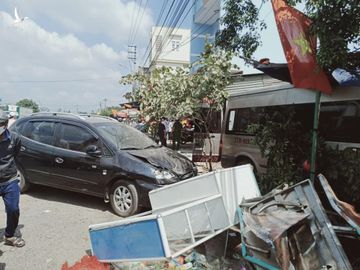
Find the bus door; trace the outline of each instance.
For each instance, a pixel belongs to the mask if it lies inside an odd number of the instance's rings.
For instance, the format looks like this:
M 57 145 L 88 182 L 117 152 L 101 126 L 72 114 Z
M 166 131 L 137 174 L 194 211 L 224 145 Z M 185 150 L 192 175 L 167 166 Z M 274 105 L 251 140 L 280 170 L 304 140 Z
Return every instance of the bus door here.
M 220 161 L 220 145 L 221 135 L 222 111 L 215 111 L 210 113 L 208 120 L 207 127 L 209 128 L 211 141 L 212 156 L 211 161 L 216 162 Z M 204 162 L 209 160 L 210 154 L 210 143 L 208 139 L 204 130 L 199 123 L 195 123 L 194 138 L 193 145 L 192 162 Z

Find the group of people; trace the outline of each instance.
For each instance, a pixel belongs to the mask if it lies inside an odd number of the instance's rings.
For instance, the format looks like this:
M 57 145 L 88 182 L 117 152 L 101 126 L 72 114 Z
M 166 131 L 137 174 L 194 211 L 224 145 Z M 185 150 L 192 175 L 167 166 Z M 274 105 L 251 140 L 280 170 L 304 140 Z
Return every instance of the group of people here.
M 157 133 L 160 142 L 162 146 L 167 146 L 167 141 L 170 140 L 172 141 L 172 149 L 175 150 L 179 150 L 181 141 L 182 141 L 182 134 L 184 130 L 185 129 L 186 129 L 186 131 L 190 124 L 192 129 L 193 129 L 193 125 L 188 121 L 184 118 L 181 122 L 179 118 L 174 121 L 169 121 L 166 117 L 162 117 L 159 122 Z
M 164 117 L 162 117 L 159 123 L 158 130 L 158 134 L 161 145 L 166 147 L 167 145 L 167 140 L 171 139 L 172 141 L 172 146 L 173 150 L 179 150 L 180 146 L 181 137 L 182 125 L 179 119 L 177 119 L 173 122 L 169 121 Z
M 18 226 L 20 213 L 19 208 L 20 192 L 18 171 L 16 164 L 16 159 L 21 147 L 21 140 L 15 133 L 11 133 L 8 129 L 9 123 L 9 117 L 4 111 L 0 110 L 0 195 L 3 199 L 7 218 L 4 238 L 5 244 L 17 247 L 22 247 L 25 245 L 25 241 L 19 236 L 15 236 L 15 232 Z

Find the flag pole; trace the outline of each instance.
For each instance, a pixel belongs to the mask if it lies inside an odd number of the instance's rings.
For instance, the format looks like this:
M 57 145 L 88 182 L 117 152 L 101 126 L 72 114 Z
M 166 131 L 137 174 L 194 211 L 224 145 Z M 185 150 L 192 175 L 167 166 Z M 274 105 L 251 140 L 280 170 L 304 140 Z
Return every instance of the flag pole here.
M 318 141 L 318 128 L 319 118 L 320 108 L 321 102 L 320 104 L 321 92 L 317 90 L 314 108 L 314 117 L 312 135 L 312 141 L 311 154 L 310 173 L 310 178 L 312 182 L 314 182 L 315 176 L 315 169 L 316 171 L 315 165 L 317 149 Z

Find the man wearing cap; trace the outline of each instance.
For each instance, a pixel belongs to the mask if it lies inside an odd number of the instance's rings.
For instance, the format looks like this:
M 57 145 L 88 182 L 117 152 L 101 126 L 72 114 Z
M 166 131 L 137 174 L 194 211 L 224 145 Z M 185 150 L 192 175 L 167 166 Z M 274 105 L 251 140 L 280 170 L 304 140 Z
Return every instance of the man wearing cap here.
M 8 123 L 8 117 L 6 113 L 0 110 L 0 195 L 3 199 L 7 216 L 7 220 L 4 238 L 5 244 L 17 247 L 21 247 L 25 245 L 25 241 L 20 237 L 15 237 L 15 231 L 18 225 L 20 213 L 19 209 L 20 189 L 18 184 L 19 180 L 15 159 L 20 150 L 21 144 L 20 138 L 16 134 L 12 133 L 7 129 Z

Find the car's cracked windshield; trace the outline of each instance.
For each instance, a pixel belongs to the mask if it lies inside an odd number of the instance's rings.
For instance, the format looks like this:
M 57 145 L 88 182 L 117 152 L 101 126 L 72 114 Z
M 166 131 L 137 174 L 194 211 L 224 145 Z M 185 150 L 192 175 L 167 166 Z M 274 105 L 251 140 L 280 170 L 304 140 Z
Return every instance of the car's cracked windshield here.
M 116 145 L 117 149 L 124 150 L 136 150 L 159 147 L 155 142 L 145 135 L 136 129 L 132 127 L 122 124 L 105 124 L 97 124 L 96 126 L 101 135 L 105 137 L 115 145 Z

